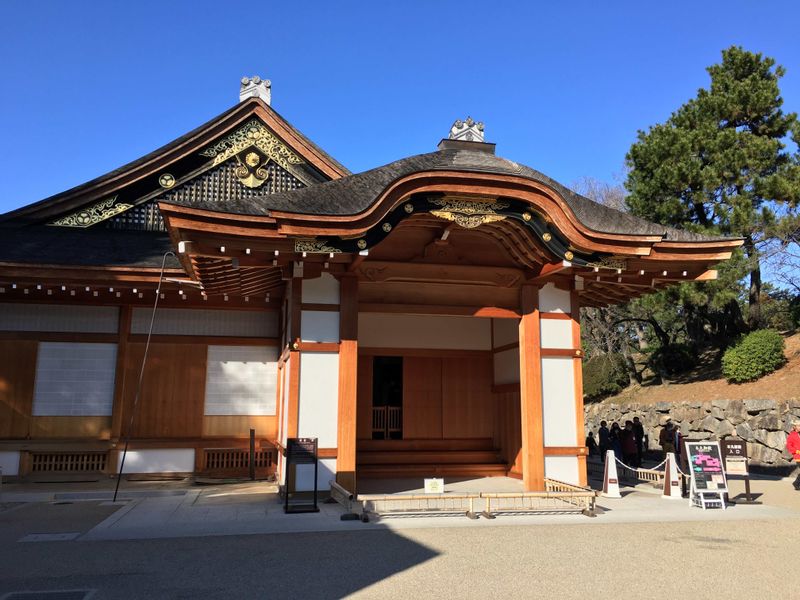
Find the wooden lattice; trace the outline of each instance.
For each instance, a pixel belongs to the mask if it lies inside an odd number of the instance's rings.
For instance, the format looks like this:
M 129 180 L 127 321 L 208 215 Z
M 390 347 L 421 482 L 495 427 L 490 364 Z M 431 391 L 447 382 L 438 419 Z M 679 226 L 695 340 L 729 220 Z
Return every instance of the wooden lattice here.
M 31 453 L 32 465 L 32 472 L 57 472 L 72 473 L 101 472 L 106 469 L 107 461 L 107 452 L 79 452 L 74 453 Z

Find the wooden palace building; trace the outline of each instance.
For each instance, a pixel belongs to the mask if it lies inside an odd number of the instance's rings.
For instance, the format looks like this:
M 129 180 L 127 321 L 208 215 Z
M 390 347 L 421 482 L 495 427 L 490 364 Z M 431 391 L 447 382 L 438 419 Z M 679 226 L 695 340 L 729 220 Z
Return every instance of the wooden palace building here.
M 674 282 L 714 279 L 713 265 L 729 257 L 738 240 L 708 238 L 656 225 L 590 201 L 530 168 L 495 155 L 495 144 L 483 142 L 483 124 L 458 120 L 436 150 L 354 175 L 293 127 L 270 106 L 270 82 L 244 78 L 238 104 L 206 124 L 143 158 L 80 186 L 0 216 L 0 465 L 5 476 L 89 472 L 116 473 L 125 436 L 131 435 L 125 473 L 223 473 L 247 464 L 250 428 L 257 432 L 256 467 L 284 476 L 282 452 L 288 437 L 318 438 L 321 489 L 334 479 L 352 491 L 362 478 L 507 475 L 523 479 L 525 490 L 543 490 L 545 477 L 577 484 L 586 483 L 579 308 L 619 303 Z M 152 340 L 133 416 L 145 344 L 153 314 Z

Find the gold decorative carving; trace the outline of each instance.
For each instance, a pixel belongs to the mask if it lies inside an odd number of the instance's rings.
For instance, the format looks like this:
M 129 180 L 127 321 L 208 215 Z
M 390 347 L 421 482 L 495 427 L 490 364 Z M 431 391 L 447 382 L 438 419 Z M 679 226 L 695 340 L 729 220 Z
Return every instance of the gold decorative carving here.
M 565 252 L 565 259 L 569 261 L 573 260 L 574 256 L 573 252 L 568 250 L 568 251 Z
M 257 152 L 251 151 L 242 159 L 240 154 L 236 155 L 236 159 L 239 163 L 234 172 L 237 177 L 244 186 L 251 188 L 257 188 L 264 184 L 269 177 L 269 172 L 265 167 L 269 159 L 263 159 Z
M 542 239 L 546 242 L 550 242 L 552 238 L 552 236 L 549 232 L 545 232 L 542 236 Z
M 171 188 L 175 185 L 176 181 L 174 176 L 169 173 L 163 173 L 159 178 L 159 183 L 163 188 L 167 189 Z
M 454 222 L 464 228 L 475 228 L 483 224 L 500 221 L 506 219 L 506 215 L 496 214 L 497 210 L 508 208 L 509 204 L 501 201 L 474 201 L 469 199 L 453 198 L 435 198 L 428 201 L 442 208 L 430 211 L 432 215 Z
M 214 167 L 219 164 L 247 149 L 254 146 L 283 168 L 289 169 L 291 165 L 302 164 L 304 161 L 284 144 L 258 119 L 251 120 L 214 145 L 204 150 L 200 154 L 213 159 Z M 245 160 L 249 160 L 249 153 Z
M 522 215 L 523 220 L 527 222 L 528 221 L 530 221 L 532 217 L 530 213 L 526 212 L 525 211 Z
M 597 261 L 591 262 L 587 262 L 586 266 L 591 268 L 617 270 L 627 270 L 627 260 L 610 257 L 606 257 Z
M 132 205 L 123 203 L 115 204 L 117 196 L 104 200 L 54 221 L 49 225 L 67 227 L 85 228 L 105 220 L 129 209 L 133 206 Z
M 295 240 L 295 252 L 320 253 L 342 253 L 340 249 L 327 245 L 327 242 L 323 240 L 307 239 L 305 240 Z

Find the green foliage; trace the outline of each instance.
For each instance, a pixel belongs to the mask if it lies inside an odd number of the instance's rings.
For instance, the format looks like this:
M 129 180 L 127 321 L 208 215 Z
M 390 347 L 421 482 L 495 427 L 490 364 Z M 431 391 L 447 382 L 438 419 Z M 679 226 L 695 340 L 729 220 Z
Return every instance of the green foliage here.
M 584 394 L 590 399 L 594 399 L 620 392 L 628 385 L 629 380 L 623 355 L 616 353 L 609 354 L 599 354 L 583 362 L 583 384 Z
M 673 375 L 685 372 L 695 366 L 697 362 L 696 354 L 688 344 L 678 343 L 670 343 L 670 344 L 656 348 L 649 357 L 648 366 L 655 372 L 660 374 Z
M 744 253 L 739 255 L 726 275 L 750 274 L 751 284 L 748 293 L 751 326 L 760 320 L 759 303 L 761 282 L 759 244 L 774 238 L 787 228 L 782 221 L 794 219 L 800 198 L 800 160 L 786 148 L 791 136 L 800 140 L 800 124 L 795 113 L 784 113 L 778 84 L 785 71 L 770 58 L 735 46 L 722 51 L 722 62 L 708 68 L 711 84 L 674 112 L 666 122 L 641 132 L 625 158 L 630 169 L 625 185 L 630 193 L 625 200 L 634 214 L 669 226 L 710 235 L 740 236 L 745 239 Z M 736 292 L 735 285 L 717 303 L 727 304 Z
M 785 362 L 783 337 L 776 331 L 768 329 L 755 331 L 742 338 L 725 352 L 722 361 L 722 369 L 724 377 L 730 382 L 737 383 L 756 380 L 765 375 L 772 372 Z

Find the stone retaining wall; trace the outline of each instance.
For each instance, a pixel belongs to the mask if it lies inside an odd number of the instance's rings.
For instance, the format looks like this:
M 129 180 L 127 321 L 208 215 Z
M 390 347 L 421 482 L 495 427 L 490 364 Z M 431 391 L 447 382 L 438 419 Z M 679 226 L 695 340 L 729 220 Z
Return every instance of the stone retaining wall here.
M 587 435 L 591 430 L 597 439 L 600 421 L 606 420 L 609 428 L 615 420 L 624 428 L 624 422 L 639 415 L 649 439 L 649 449 L 661 449 L 658 444 L 659 434 L 665 423 L 671 419 L 679 427 L 684 437 L 693 440 L 719 440 L 732 437 L 747 441 L 749 456 L 754 464 L 784 466 L 792 462 L 785 448 L 786 437 L 791 428 L 792 419 L 800 418 L 800 400 L 795 399 L 781 402 L 767 399 L 752 399 L 747 400 L 716 400 L 708 402 L 693 401 L 675 402 L 661 402 L 651 405 L 636 404 L 593 403 L 585 405 L 585 423 Z

